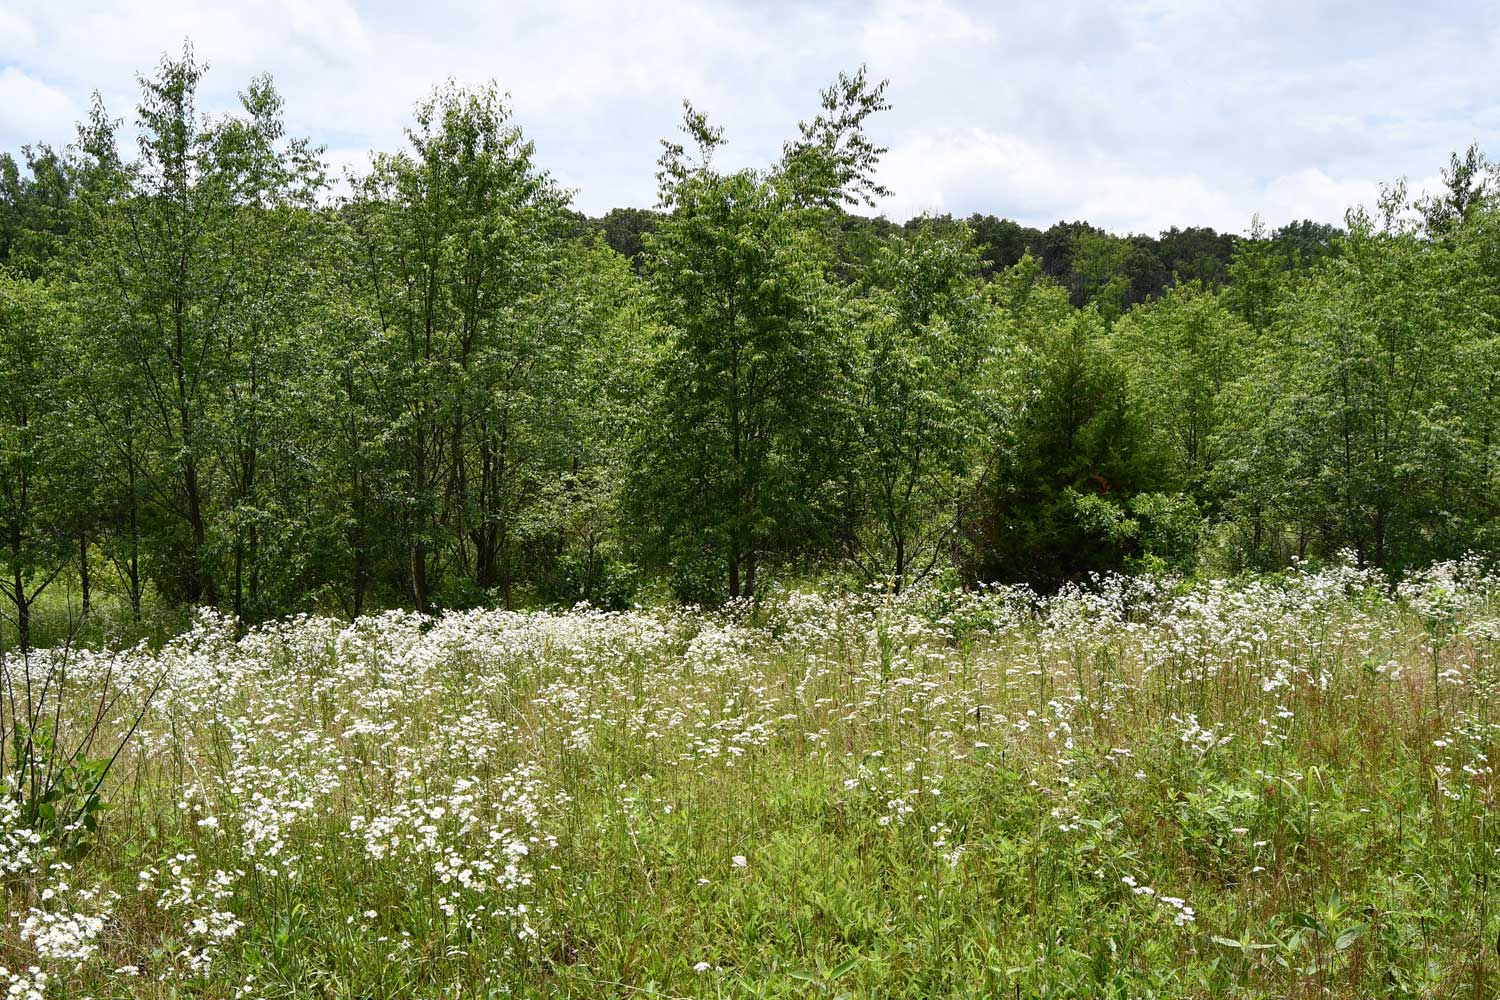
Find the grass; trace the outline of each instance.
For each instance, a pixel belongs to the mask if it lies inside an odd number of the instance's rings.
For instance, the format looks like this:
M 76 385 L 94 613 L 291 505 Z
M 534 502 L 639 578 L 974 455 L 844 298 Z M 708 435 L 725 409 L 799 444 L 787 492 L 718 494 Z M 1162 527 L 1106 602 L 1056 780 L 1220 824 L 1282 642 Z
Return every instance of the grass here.
M 90 611 L 84 615 L 76 572 L 64 572 L 43 594 L 32 609 L 31 644 L 37 648 L 57 647 L 70 643 L 91 648 L 114 647 L 144 641 L 158 647 L 184 631 L 192 624 L 192 611 L 174 607 L 149 587 L 144 595 L 139 619 L 132 613 L 126 594 L 107 576 L 94 584 Z M 15 651 L 20 643 L 10 606 L 0 606 L 0 650 Z
M 132 701 L 164 675 L 165 686 L 110 775 L 100 831 L 69 858 L 0 820 L 6 919 L 0 933 L 0 978 L 49 997 L 1486 997 L 1497 993 L 1494 812 L 1500 581 L 1462 564 L 1439 568 L 1397 590 L 1352 567 L 1187 587 L 1121 577 L 1042 601 L 1017 591 L 840 597 L 793 593 L 751 610 L 386 615 L 352 624 L 305 617 L 261 627 L 236 640 L 228 622 L 210 617 L 156 651 L 74 654 L 67 717 L 85 720 L 104 680 L 126 692 L 110 725 L 127 725 Z

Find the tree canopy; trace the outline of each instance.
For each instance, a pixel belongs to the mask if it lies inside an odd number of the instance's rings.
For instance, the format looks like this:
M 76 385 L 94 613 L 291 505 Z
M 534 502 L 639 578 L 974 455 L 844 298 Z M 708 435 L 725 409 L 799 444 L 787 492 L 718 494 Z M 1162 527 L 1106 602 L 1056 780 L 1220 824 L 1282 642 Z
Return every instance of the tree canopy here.
M 584 218 L 545 170 L 495 87 L 440 86 L 414 108 L 405 146 L 333 186 L 312 143 L 287 134 L 284 103 L 269 77 L 249 80 L 232 115 L 208 116 L 197 105 L 204 69 L 188 50 L 143 78 L 129 157 L 117 122 L 96 99 L 73 144 L 0 153 L 0 596 L 8 641 L 30 642 L 38 603 L 62 586 L 89 604 L 106 592 L 135 619 L 151 606 L 217 605 L 246 623 L 301 609 L 438 608 L 545 602 L 621 604 L 657 593 L 706 603 L 753 598 L 777 581 L 815 573 L 899 589 L 932 577 L 1055 586 L 1093 571 L 1129 565 L 1208 571 L 1352 553 L 1388 571 L 1500 544 L 1500 308 L 1500 214 L 1494 168 L 1476 146 L 1452 157 L 1441 193 L 1418 200 L 1394 184 L 1376 213 L 1352 212 L 1341 229 L 1305 221 L 1233 235 L 1195 226 L 1122 236 L 1076 220 L 1042 230 L 990 215 L 919 217 L 899 224 L 866 214 L 878 201 L 885 86 L 861 70 L 836 78 L 771 164 L 724 167 L 722 128 L 686 104 L 682 136 L 663 141 L 657 205 Z

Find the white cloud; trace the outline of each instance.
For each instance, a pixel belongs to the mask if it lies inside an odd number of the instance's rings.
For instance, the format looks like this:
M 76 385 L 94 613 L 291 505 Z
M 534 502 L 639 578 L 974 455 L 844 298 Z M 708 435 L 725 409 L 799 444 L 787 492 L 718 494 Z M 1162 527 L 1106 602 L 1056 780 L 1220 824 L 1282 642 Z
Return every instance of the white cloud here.
M 1310 219 L 1323 221 L 1340 220 L 1347 209 L 1357 205 L 1372 207 L 1378 198 L 1380 183 L 1373 179 L 1334 179 L 1316 168 L 1307 168 L 1280 176 L 1268 183 L 1260 194 L 1256 209 L 1264 220 L 1272 221 Z
M 226 110 L 252 73 L 270 70 L 287 98 L 289 127 L 327 145 L 336 164 L 362 164 L 365 149 L 398 147 L 413 103 L 443 79 L 494 80 L 511 95 L 517 120 L 537 143 L 539 161 L 578 194 L 585 211 L 653 203 L 658 141 L 673 134 L 686 96 L 729 130 L 725 164 L 766 163 L 816 104 L 816 89 L 862 62 L 890 80 L 894 111 L 871 126 L 890 153 L 881 176 L 897 193 L 884 207 L 895 216 L 923 209 L 994 212 L 1041 224 L 1082 217 L 1124 231 L 1199 223 L 1242 230 L 1256 210 L 1272 225 L 1300 216 L 1339 222 L 1350 200 L 1373 200 L 1376 180 L 1430 175 L 1452 150 L 1477 139 L 1500 154 L 1500 117 L 1490 96 L 1500 87 L 1500 64 L 1489 56 L 1500 31 L 1500 8 L 1440 0 L 1434 10 L 1397 4 L 1279 0 L 1231 9 L 1198 0 L 1129 0 L 1125 4 L 981 3 L 976 0 L 829 0 L 817 5 L 741 0 L 685 0 L 668 6 L 643 0 L 515 0 L 490 6 L 431 0 L 415 7 L 382 0 L 274 0 L 254 5 L 224 0 L 11 0 L 0 12 L 0 147 L 35 139 L 66 143 L 91 90 L 99 88 L 114 115 L 128 116 L 137 99 L 135 77 L 189 37 L 212 68 L 202 95 L 205 108 Z
M 16 58 L 24 53 L 32 50 L 37 44 L 37 39 L 29 21 L 23 18 L 19 12 L 0 7 L 0 60 Z
M 939 53 L 960 46 L 984 45 L 994 41 L 995 29 L 942 0 L 879 0 L 859 30 L 859 52 L 880 73 L 897 74 L 919 68 Z
M 1084 219 L 1118 232 L 1156 232 L 1171 225 L 1210 225 L 1225 231 L 1247 231 L 1254 213 L 1276 222 L 1305 218 L 1337 221 L 1351 204 L 1373 204 L 1377 184 L 1364 179 L 1336 180 L 1316 169 L 1301 170 L 1260 185 L 1241 178 L 1228 178 L 1219 185 L 1191 173 L 1156 172 L 1133 163 L 1129 158 L 1099 152 L 1082 155 L 1013 134 L 1002 135 L 973 129 L 916 135 L 899 144 L 887 158 L 881 178 L 896 193 L 880 207 L 889 217 L 903 218 L 923 212 L 967 214 L 969 206 L 1005 204 L 1008 216 L 1043 228 L 1058 220 Z
M 12 66 L 0 68 L 0 148 L 10 148 L 41 139 L 51 138 L 56 141 L 57 123 L 68 123 L 69 129 L 60 140 L 65 142 L 72 135 L 71 124 L 79 118 L 80 107 L 60 90 Z

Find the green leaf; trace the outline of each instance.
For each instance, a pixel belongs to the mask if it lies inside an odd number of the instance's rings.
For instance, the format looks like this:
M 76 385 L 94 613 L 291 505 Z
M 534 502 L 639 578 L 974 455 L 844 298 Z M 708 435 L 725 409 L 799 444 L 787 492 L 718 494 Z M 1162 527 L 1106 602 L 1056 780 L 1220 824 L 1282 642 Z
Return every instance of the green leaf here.
M 860 956 L 855 955 L 831 969 L 826 978 L 829 982 L 840 978 L 855 968 L 860 963 Z
M 1365 932 L 1369 927 L 1362 923 L 1349 928 L 1341 933 L 1336 940 L 1334 946 L 1336 951 L 1344 951 L 1351 947 Z

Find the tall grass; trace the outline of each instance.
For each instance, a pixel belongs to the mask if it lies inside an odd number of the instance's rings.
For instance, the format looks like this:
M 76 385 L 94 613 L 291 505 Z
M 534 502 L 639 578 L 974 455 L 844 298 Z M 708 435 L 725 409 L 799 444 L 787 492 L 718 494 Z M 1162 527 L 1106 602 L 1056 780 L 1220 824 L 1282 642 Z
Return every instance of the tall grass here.
M 840 597 L 794 592 L 753 610 L 380 615 L 351 624 L 301 617 L 235 635 L 230 623 L 208 615 L 158 650 L 73 654 L 73 711 L 82 726 L 105 678 L 123 690 L 116 726 L 165 671 L 167 679 L 104 788 L 110 810 L 85 851 L 64 852 L 0 804 L 0 877 L 5 887 L 0 986 L 22 997 L 703 997 L 1248 997 L 1484 997 L 1497 993 L 1494 810 L 1500 581 L 1469 564 L 1447 564 L 1394 588 L 1353 567 L 1185 587 L 1167 580 L 1111 578 L 1043 600 L 1019 590 Z

